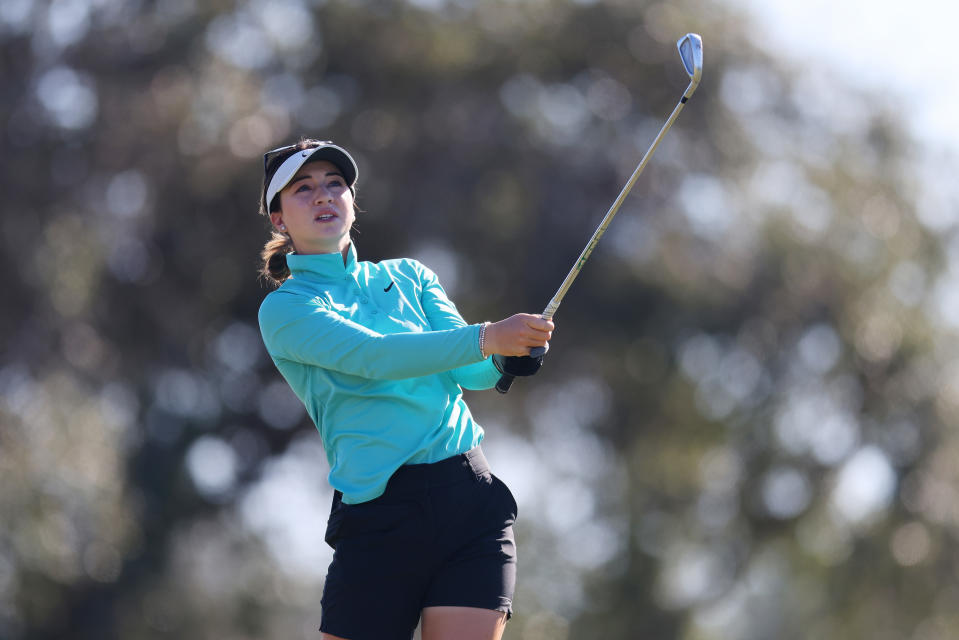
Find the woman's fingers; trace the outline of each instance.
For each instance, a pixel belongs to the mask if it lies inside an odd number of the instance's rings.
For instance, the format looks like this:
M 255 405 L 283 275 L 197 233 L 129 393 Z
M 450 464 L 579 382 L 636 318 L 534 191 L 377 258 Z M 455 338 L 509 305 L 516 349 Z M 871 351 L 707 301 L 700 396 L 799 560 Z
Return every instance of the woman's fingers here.
M 541 316 L 526 316 L 527 328 L 531 331 L 526 335 L 536 343 L 527 345 L 532 347 L 539 346 L 545 346 L 545 344 L 551 337 L 552 331 L 555 327 L 554 323 L 550 320 L 543 319 Z
M 551 332 L 533 332 L 523 335 L 527 346 L 541 346 L 551 338 Z
M 524 314 L 517 314 L 524 319 L 528 327 L 536 331 L 551 332 L 555 327 L 553 321 L 542 318 L 540 315 Z

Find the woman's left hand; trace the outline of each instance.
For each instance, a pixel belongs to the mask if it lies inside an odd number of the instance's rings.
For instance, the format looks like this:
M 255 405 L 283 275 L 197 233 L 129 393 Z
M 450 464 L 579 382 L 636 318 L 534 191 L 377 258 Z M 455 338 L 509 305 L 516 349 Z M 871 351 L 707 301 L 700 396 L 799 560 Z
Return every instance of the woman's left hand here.
M 539 315 L 521 313 L 491 324 L 486 328 L 485 343 L 485 349 L 487 353 L 508 356 L 528 356 L 533 347 L 546 347 L 555 327 L 553 321 L 544 319 Z

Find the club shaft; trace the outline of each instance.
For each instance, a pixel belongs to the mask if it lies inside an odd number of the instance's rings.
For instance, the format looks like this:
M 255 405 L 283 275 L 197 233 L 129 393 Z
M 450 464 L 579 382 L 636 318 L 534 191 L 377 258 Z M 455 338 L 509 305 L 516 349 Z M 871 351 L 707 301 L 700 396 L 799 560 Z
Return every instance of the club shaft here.
M 666 133 L 671 127 L 696 87 L 696 83 L 690 83 L 680 101 L 674 109 L 624 187 L 610 208 L 588 243 L 561 285 L 547 306 L 542 315 L 545 319 L 552 319 L 570 287 L 606 230 Z

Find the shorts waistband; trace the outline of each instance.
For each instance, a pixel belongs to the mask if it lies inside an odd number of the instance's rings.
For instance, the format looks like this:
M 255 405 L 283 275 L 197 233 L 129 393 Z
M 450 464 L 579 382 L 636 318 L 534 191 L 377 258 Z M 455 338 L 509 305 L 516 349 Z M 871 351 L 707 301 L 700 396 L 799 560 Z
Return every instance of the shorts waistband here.
M 489 463 L 479 445 L 466 452 L 434 463 L 402 465 L 391 477 L 386 488 L 386 493 L 453 484 L 468 479 L 477 480 L 490 473 Z

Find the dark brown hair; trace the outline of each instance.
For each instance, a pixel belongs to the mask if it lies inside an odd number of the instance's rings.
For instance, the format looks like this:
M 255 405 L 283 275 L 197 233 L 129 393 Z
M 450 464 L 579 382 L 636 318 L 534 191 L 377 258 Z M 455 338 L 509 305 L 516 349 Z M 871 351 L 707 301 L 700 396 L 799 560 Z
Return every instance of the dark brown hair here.
M 286 257 L 294 248 L 291 238 L 287 235 L 273 231 L 270 238 L 263 247 L 260 255 L 262 263 L 259 275 L 270 284 L 277 286 L 291 276 Z

